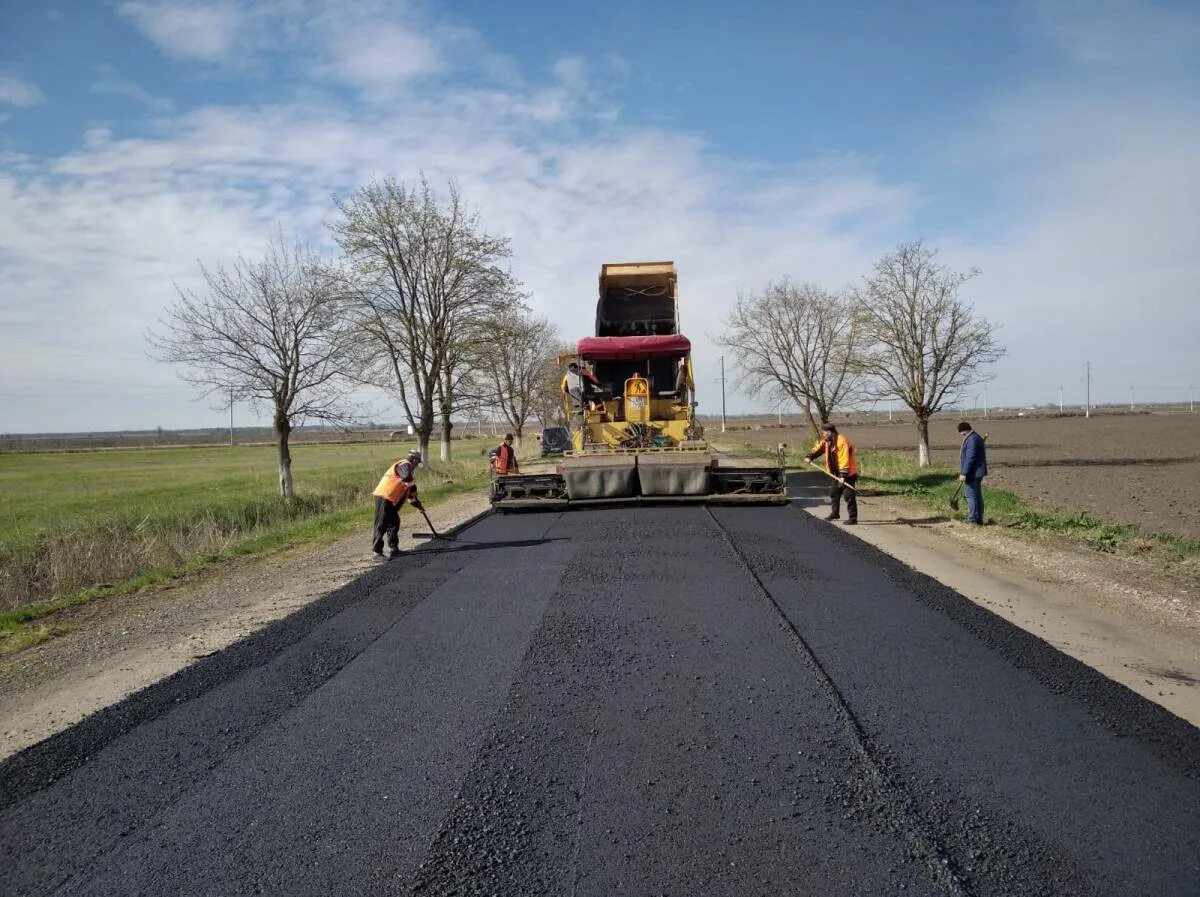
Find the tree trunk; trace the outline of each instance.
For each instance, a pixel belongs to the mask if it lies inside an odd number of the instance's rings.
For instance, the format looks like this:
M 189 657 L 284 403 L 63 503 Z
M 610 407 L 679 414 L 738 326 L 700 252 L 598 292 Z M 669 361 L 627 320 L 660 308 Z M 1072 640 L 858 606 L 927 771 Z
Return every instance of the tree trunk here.
M 449 415 L 444 413 L 442 420 L 441 434 L 440 457 L 441 461 L 448 464 L 452 459 L 451 434 L 453 425 Z
M 820 425 L 813 413 L 812 405 L 810 401 L 805 401 L 804 404 L 805 413 L 809 423 L 812 434 L 814 439 L 820 439 Z
M 278 455 L 279 477 L 281 496 L 286 500 L 294 499 L 294 487 L 291 466 L 291 457 L 289 449 L 289 440 L 291 429 L 290 422 L 286 416 L 277 414 L 274 423 L 277 442 Z
M 923 414 L 918 414 L 917 419 L 917 427 L 919 435 L 918 456 L 919 467 L 923 468 L 931 465 L 929 438 L 929 422 L 928 417 Z

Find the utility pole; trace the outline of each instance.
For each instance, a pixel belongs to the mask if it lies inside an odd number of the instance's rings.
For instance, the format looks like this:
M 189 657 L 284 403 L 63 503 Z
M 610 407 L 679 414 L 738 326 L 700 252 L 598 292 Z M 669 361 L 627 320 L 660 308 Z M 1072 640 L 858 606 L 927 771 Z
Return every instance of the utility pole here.
M 1130 383 L 1130 411 L 1133 412 L 1134 410 L 1134 384 Z
M 889 397 L 888 416 L 889 423 L 893 421 L 893 406 L 894 400 Z
M 724 356 L 720 355 L 721 385 L 721 431 L 723 434 L 726 430 L 726 391 L 725 387 L 726 383 L 724 360 Z
M 229 444 L 232 448 L 234 444 L 234 391 L 232 385 L 230 388 L 230 404 L 229 408 L 230 412 L 229 435 Z
M 1085 403 L 1085 417 L 1090 418 L 1091 405 L 1090 400 L 1090 387 L 1091 383 L 1090 370 L 1090 361 L 1085 363 L 1086 396 Z
M 984 401 L 984 416 L 986 420 L 989 417 L 988 404 L 987 387 L 985 386 L 983 391 Z
M 1059 395 L 1059 401 L 1060 415 L 1062 415 L 1064 411 L 1063 400 L 1063 387 L 1060 385 L 1058 389 Z
M 777 408 L 778 416 L 778 424 L 782 426 L 782 399 Z
M 1189 384 L 1189 406 L 1190 413 L 1194 413 L 1194 394 L 1195 388 L 1194 384 Z

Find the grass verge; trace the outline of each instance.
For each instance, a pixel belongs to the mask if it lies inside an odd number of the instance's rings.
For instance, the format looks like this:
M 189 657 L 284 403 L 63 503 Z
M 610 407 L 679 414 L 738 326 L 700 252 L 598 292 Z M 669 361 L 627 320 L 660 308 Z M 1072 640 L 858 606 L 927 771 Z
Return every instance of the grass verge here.
M 985 487 L 985 507 L 988 521 L 1021 532 L 1058 534 L 1097 551 L 1142 555 L 1150 553 L 1172 563 L 1200 559 L 1200 542 L 1169 534 L 1146 534 L 1135 526 L 1104 521 L 1085 513 L 1065 514 L 1041 511 L 1010 491 Z M 951 511 L 948 501 L 958 486 L 957 469 L 935 467 L 921 468 L 909 457 L 889 452 L 863 451 L 859 453 L 860 469 L 859 487 L 906 499 L 955 519 L 965 519 L 965 499 L 960 499 L 960 511 Z M 787 462 L 790 467 L 806 467 L 804 452 L 788 452 Z M 775 458 L 775 453 L 745 445 L 737 451 Z
M 68 624 L 46 621 L 65 611 L 100 599 L 129 593 L 198 572 L 213 565 L 233 558 L 328 543 L 362 529 L 370 523 L 371 507 L 368 493 L 358 487 L 311 499 L 297 511 L 284 511 L 274 517 L 258 513 L 259 498 L 247 497 L 247 504 L 256 506 L 250 525 L 239 515 L 241 527 L 224 534 L 222 543 L 171 562 L 154 565 L 114 582 L 100 583 L 41 600 L 35 600 L 0 613 L 0 656 L 15 653 L 69 631 Z M 487 474 L 478 470 L 478 465 L 442 467 L 435 465 L 420 473 L 422 503 L 431 508 L 450 497 L 483 488 L 489 480 Z M 125 528 L 114 525 L 111 531 L 120 536 Z

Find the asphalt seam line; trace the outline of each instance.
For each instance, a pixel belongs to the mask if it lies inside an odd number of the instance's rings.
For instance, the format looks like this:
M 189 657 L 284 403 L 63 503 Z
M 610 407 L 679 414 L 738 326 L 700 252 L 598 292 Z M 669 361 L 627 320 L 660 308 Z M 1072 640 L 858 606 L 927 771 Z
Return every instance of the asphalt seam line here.
M 767 603 L 803 660 L 817 675 L 820 686 L 834 706 L 835 711 L 874 787 L 888 801 L 890 815 L 899 816 L 896 827 L 904 836 L 914 854 L 925 857 L 928 870 L 935 883 L 953 897 L 971 897 L 971 893 L 952 867 L 950 858 L 939 838 L 928 830 L 914 807 L 914 801 L 904 787 L 891 779 L 883 762 L 876 756 L 864 729 L 843 695 L 810 646 L 773 596 L 728 530 L 718 519 L 707 504 L 705 509 L 742 566 L 756 585 L 756 590 Z

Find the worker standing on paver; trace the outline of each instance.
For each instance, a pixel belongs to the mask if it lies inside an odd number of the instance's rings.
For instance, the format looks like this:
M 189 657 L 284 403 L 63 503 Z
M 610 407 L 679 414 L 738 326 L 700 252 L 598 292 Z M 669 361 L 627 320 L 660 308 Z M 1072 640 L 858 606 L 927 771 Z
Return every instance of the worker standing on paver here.
M 960 473 L 959 477 L 966 498 L 968 510 L 967 522 L 981 526 L 984 521 L 984 507 L 982 491 L 982 480 L 988 473 L 985 441 L 972 427 L 970 423 L 964 421 L 959 423 L 957 429 L 962 441 L 960 453 Z
M 836 479 L 831 491 L 831 511 L 826 520 L 840 520 L 840 506 L 843 495 L 845 496 L 848 517 L 846 521 L 846 525 L 855 525 L 857 521 L 857 498 L 855 486 L 857 481 L 858 469 L 854 446 L 845 436 L 840 434 L 833 423 L 822 424 L 822 438 L 808 455 L 807 460 L 811 462 L 823 453 L 827 472 Z
M 384 473 L 373 493 L 375 498 L 375 513 L 373 535 L 373 552 L 382 557 L 385 535 L 390 549 L 390 558 L 399 557 L 399 510 L 407 500 L 416 508 L 423 509 L 417 495 L 417 486 L 415 482 L 415 467 L 421 460 L 421 453 L 415 449 L 409 452 L 405 459 L 398 461 Z
M 515 450 L 513 447 L 514 437 L 512 433 L 506 433 L 496 452 L 494 460 L 494 470 L 497 475 L 514 474 L 519 473 L 519 467 Z
M 568 370 L 561 382 L 561 390 L 568 400 L 572 430 L 582 423 L 584 404 L 584 383 L 585 379 L 597 386 L 601 385 L 599 380 L 589 371 L 580 367 L 576 361 L 568 364 Z

